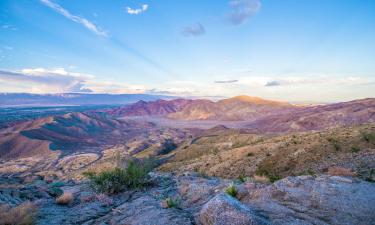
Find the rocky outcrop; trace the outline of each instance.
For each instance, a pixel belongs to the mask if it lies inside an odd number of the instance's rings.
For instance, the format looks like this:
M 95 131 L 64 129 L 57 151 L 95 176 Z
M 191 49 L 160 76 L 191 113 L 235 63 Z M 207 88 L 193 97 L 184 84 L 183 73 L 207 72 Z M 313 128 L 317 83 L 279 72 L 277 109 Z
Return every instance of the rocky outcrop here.
M 253 211 L 249 208 L 244 205 L 236 199 L 222 193 L 218 195 L 205 204 L 200 212 L 199 217 L 199 223 L 206 225 L 264 225 L 269 223 L 266 220 L 260 217 Z
M 267 215 L 274 224 L 348 224 L 375 224 L 375 194 L 375 184 L 358 180 L 353 178 L 334 176 L 322 176 L 315 178 L 311 176 L 300 176 L 298 177 L 288 177 L 264 188 L 251 190 L 249 195 L 242 201 L 247 205 L 259 210 L 260 214 Z
M 223 192 L 231 181 L 214 178 L 204 178 L 194 173 L 187 173 L 181 176 L 174 176 L 170 174 L 151 174 L 150 186 L 140 190 L 128 190 L 116 195 L 109 196 L 96 193 L 85 183 L 54 182 L 50 183 L 39 180 L 34 181 L 24 187 L 16 180 L 5 180 L 0 188 L 0 204 L 6 203 L 12 206 L 18 205 L 25 201 L 32 201 L 38 203 L 38 213 L 37 224 L 51 225 L 86 224 L 84 225 L 115 224 L 139 225 L 143 224 L 164 225 L 180 224 L 217 225 L 287 224 L 300 225 L 314 224 L 323 225 L 375 224 L 375 184 L 353 178 L 337 176 L 322 176 L 316 177 L 310 176 L 288 177 L 272 184 L 262 184 L 250 182 L 234 184 L 238 192 L 237 199 L 229 196 Z M 48 194 L 48 188 L 59 186 L 64 192 L 70 192 L 75 197 L 70 204 L 62 205 L 57 204 L 55 198 Z M 165 204 L 167 199 L 173 199 L 173 204 Z M 4 186 L 5 182 L 10 183 Z

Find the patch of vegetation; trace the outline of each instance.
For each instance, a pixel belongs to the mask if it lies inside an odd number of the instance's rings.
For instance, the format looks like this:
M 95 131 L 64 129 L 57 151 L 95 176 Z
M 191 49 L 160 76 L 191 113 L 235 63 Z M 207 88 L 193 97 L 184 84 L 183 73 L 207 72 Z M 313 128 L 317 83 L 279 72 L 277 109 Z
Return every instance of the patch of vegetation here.
M 198 177 L 206 178 L 206 179 L 210 177 L 208 175 L 205 171 L 201 170 L 197 169 L 199 168 L 194 168 L 194 172 L 196 172 Z
M 270 171 L 265 169 L 262 169 L 258 168 L 256 172 L 256 175 L 260 176 L 264 176 L 268 178 L 271 183 L 272 181 L 272 183 L 278 180 L 282 179 L 282 177 L 276 173 Z
M 247 152 L 247 157 L 251 157 L 254 156 L 254 153 L 250 152 L 248 154 Z
M 36 205 L 30 202 L 25 202 L 20 205 L 12 208 L 8 205 L 0 205 L 0 224 L 9 225 L 32 225 L 36 224 L 36 220 L 37 214 L 38 209 Z
M 236 198 L 238 192 L 234 184 L 232 182 L 227 188 L 225 191 L 227 194 L 235 198 Z
M 47 190 L 48 194 L 49 194 L 53 197 L 57 197 L 63 194 L 63 190 L 61 188 L 57 187 L 52 187 Z
M 352 146 L 351 149 L 351 150 L 353 153 L 357 153 L 358 152 L 362 150 L 360 148 L 356 146 Z
M 361 133 L 362 137 L 366 142 L 371 143 L 375 143 L 375 133 L 371 132 L 373 133 L 363 133 L 365 132 Z
M 112 169 L 102 171 L 98 173 L 92 172 L 86 172 L 82 174 L 88 178 L 91 182 L 92 187 L 97 191 L 101 193 L 114 194 L 118 193 L 122 191 L 126 188 L 133 189 L 139 189 L 147 184 L 148 173 L 153 169 L 154 164 L 150 162 L 146 161 L 142 161 L 128 160 L 126 168 L 121 168 L 117 167 Z
M 65 186 L 65 183 L 61 181 L 57 181 L 52 183 L 48 186 L 53 187 L 60 187 Z
M 238 180 L 241 184 L 242 183 L 246 182 L 248 178 L 246 176 L 242 175 L 241 174 L 238 178 Z
M 341 146 L 338 140 L 334 138 L 330 137 L 331 138 L 327 138 L 327 142 L 328 140 L 333 146 L 336 151 L 340 151 L 341 150 Z
M 177 199 L 173 199 L 172 197 L 169 197 L 165 199 L 166 204 L 167 208 L 177 208 L 180 203 L 181 202 Z

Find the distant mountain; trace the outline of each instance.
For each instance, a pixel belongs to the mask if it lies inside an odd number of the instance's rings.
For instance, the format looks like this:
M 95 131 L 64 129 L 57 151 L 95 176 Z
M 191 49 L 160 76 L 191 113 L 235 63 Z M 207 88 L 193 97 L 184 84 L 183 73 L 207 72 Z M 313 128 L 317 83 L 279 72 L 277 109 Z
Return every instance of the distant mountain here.
M 74 93 L 48 94 L 41 94 L 19 93 L 0 93 L 0 107 L 11 106 L 46 106 L 69 105 L 108 105 L 127 104 L 134 103 L 141 100 L 146 101 L 153 101 L 159 99 L 173 99 L 173 97 L 169 96 L 154 95 L 142 94 L 96 94 Z
M 180 111 L 187 105 L 193 102 L 193 100 L 185 99 L 175 99 L 170 101 L 162 100 L 158 100 L 150 102 L 146 102 L 142 100 L 130 105 L 114 109 L 107 112 L 110 114 L 116 116 L 161 116 Z
M 368 123 L 375 123 L 375 98 L 367 98 L 369 99 L 364 99 L 318 106 L 302 107 L 297 108 L 290 112 L 284 113 L 261 117 L 250 123 L 245 127 L 262 132 L 280 132 L 299 131 L 320 130 L 325 128 L 346 125 L 350 125 Z
M 166 101 L 167 100 L 161 100 L 149 102 L 140 101 L 132 105 L 127 106 L 108 111 L 110 114 L 118 116 L 164 116 L 171 119 L 182 120 L 223 120 L 233 121 L 250 120 L 258 117 L 295 109 L 297 107 L 286 102 L 282 102 L 267 100 L 257 97 L 241 96 L 231 98 L 222 100 L 215 102 L 208 100 L 199 99 L 195 100 L 178 99 Z
M 223 120 L 232 121 L 251 120 L 258 117 L 292 110 L 298 107 L 293 105 L 286 102 L 282 102 L 263 99 L 258 97 L 242 96 L 238 96 L 231 98 L 222 100 L 215 102 L 204 100 L 197 100 L 193 102 L 186 107 L 182 110 L 173 114 L 168 115 L 169 118 L 177 119 L 194 120 Z

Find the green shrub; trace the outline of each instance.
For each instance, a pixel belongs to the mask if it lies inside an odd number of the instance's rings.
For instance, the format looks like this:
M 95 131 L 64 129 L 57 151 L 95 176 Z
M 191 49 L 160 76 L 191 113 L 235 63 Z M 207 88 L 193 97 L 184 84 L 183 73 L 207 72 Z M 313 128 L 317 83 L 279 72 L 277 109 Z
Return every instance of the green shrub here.
M 52 187 L 47 190 L 47 191 L 50 196 L 54 197 L 58 197 L 63 194 L 63 190 L 61 188 L 57 187 Z
M 247 177 L 243 175 L 241 175 L 238 177 L 238 181 L 241 183 L 243 183 L 247 181 Z
M 51 182 L 50 187 L 60 187 L 65 186 L 65 183 L 61 181 L 57 181 L 52 183 Z
M 154 165 L 149 162 L 145 161 L 141 162 L 137 162 L 133 160 L 129 160 L 127 164 L 126 168 L 121 168 L 117 167 L 113 169 L 106 170 L 98 173 L 90 172 L 85 172 L 83 175 L 87 177 L 91 182 L 92 187 L 97 191 L 101 193 L 113 194 L 118 193 L 122 191 L 126 188 L 135 189 L 143 187 L 147 182 L 148 174 L 152 169 Z
M 362 136 L 365 141 L 369 143 L 371 142 L 375 142 L 375 133 L 362 133 Z
M 351 149 L 352 152 L 355 153 L 359 152 L 361 149 L 360 148 L 356 146 L 352 146 Z
M 168 208 L 174 208 L 178 207 L 179 203 L 179 200 L 178 199 L 174 199 L 170 197 L 169 197 L 165 199 L 167 207 Z
M 236 188 L 234 184 L 233 183 L 229 185 L 225 191 L 227 194 L 235 198 L 236 198 L 237 194 L 238 193 Z

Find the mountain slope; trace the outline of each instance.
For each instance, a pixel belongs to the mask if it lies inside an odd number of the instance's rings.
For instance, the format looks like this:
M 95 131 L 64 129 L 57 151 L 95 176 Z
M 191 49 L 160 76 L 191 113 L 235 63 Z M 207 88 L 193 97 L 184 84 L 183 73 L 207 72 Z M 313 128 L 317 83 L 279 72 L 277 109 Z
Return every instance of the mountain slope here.
M 297 131 L 320 130 L 328 127 L 369 123 L 375 123 L 375 98 L 367 98 L 369 99 L 364 99 L 352 101 L 318 106 L 298 108 L 290 112 L 267 116 L 258 119 L 248 124 L 246 127 L 252 130 L 260 132 L 284 132 Z
M 112 144 L 136 135 L 142 133 L 144 128 L 152 128 L 153 125 L 149 123 L 138 123 L 130 121 L 122 121 L 114 119 L 103 114 L 90 113 L 69 113 L 64 115 L 43 118 L 20 123 L 5 129 L 0 130 L 0 158 L 13 158 L 33 156 L 41 156 L 45 154 L 51 154 L 53 150 L 60 150 L 67 153 L 69 152 L 82 151 L 89 149 L 93 151 L 98 147 L 104 144 Z
M 168 100 L 170 101 L 162 100 L 158 100 L 150 102 L 139 101 L 131 105 L 109 110 L 106 112 L 115 116 L 161 116 L 180 111 L 187 105 L 193 102 L 193 100 L 183 99 L 176 99 L 174 100 Z

